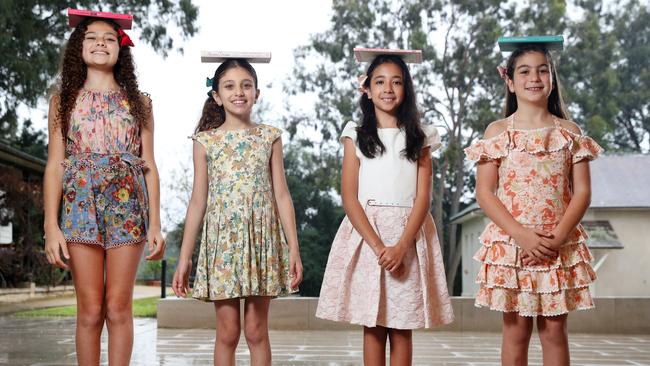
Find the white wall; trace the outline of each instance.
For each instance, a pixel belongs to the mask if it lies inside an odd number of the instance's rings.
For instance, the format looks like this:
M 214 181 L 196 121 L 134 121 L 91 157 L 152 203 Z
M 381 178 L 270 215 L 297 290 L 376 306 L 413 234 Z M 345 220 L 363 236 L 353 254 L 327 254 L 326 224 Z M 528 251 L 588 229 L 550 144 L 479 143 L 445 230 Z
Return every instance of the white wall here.
M 598 278 L 593 286 L 595 296 L 650 296 L 650 210 L 620 210 L 600 209 L 598 210 L 589 210 L 585 216 L 586 220 L 609 220 L 613 228 L 624 248 L 608 250 L 591 250 L 596 258 L 606 253 L 609 254 L 597 272 Z
M 462 291 L 461 296 L 475 296 L 478 290 L 478 285 L 474 282 L 480 267 L 479 262 L 472 258 L 481 245 L 478 238 L 489 221 L 486 217 L 481 214 L 471 218 L 462 224 L 462 236 L 461 240 L 462 256 Z

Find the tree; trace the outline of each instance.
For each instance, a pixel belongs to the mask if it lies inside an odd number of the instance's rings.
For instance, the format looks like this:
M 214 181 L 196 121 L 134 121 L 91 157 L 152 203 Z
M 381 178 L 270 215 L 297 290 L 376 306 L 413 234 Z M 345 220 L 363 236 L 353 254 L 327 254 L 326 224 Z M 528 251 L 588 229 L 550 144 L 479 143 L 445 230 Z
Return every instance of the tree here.
M 62 277 L 57 276 L 58 271 L 49 266 L 41 253 L 44 242 L 42 233 L 39 229 L 43 220 L 42 205 L 42 182 L 27 173 L 23 176 L 23 172 L 17 169 L 4 166 L 0 173 L 0 224 L 12 223 L 15 248 L 11 249 L 0 249 L 0 286 L 15 286 L 22 282 L 32 281 L 44 284 L 56 284 Z
M 616 94 L 620 112 L 616 117 L 616 127 L 613 132 L 617 137 L 615 141 L 617 149 L 648 153 L 649 150 L 650 129 L 650 27 L 647 20 L 650 19 L 650 12 L 649 3 L 641 4 L 635 0 L 624 6 L 619 7 L 615 17 L 614 27 L 612 31 L 619 44 L 618 48 L 622 61 L 617 62 L 616 73 L 620 81 L 620 91 Z
M 303 281 L 300 287 L 300 294 L 304 296 L 318 296 L 319 294 L 330 245 L 338 227 L 334 223 L 340 222 L 343 217 L 343 210 L 330 189 L 334 184 L 334 179 L 338 176 L 337 165 L 332 155 L 318 156 L 305 149 L 299 142 L 293 142 L 285 147 L 284 161 L 286 170 L 287 181 L 294 205 L 301 256 L 304 268 Z
M 47 87 L 53 81 L 59 66 L 59 59 L 66 37 L 70 30 L 67 24 L 66 8 L 70 7 L 106 11 L 132 13 L 136 20 L 136 28 L 141 29 L 141 40 L 153 46 L 156 51 L 165 57 L 170 50 L 183 51 L 178 42 L 173 42 L 177 33 L 183 40 L 195 34 L 198 9 L 188 0 L 171 1 L 167 0 L 149 1 L 101 1 L 89 0 L 73 1 L 51 0 L 9 0 L 0 2 L 0 24 L 4 30 L 0 36 L 0 75 L 0 138 L 26 153 L 45 159 L 47 154 L 46 137 L 44 131 L 35 131 L 32 127 L 32 119 L 19 120 L 18 109 L 22 106 L 33 109 L 39 100 L 46 96 Z M 24 179 L 20 171 L 13 169 L 2 169 L 0 176 L 0 212 L 11 212 L 17 239 L 16 249 L 0 254 L 0 284 L 16 285 L 19 281 L 32 281 L 55 284 L 62 279 L 61 274 L 45 263 L 42 253 L 43 244 L 41 224 L 34 228 L 32 223 L 42 223 L 41 182 Z
M 198 31 L 195 24 L 199 9 L 188 0 L 170 1 L 171 0 L 147 1 L 128 0 L 124 1 L 109 1 L 87 0 L 74 1 L 52 0 L 8 0 L 0 2 L 0 23 L 4 30 L 0 36 L 0 52 L 3 56 L 0 61 L 0 137 L 16 145 L 16 137 L 20 120 L 16 109 L 22 104 L 33 109 L 40 98 L 45 97 L 47 86 L 51 84 L 59 66 L 59 59 L 66 37 L 70 30 L 67 24 L 66 8 L 80 8 L 105 11 L 130 13 L 134 15 L 136 27 L 141 30 L 141 40 L 149 44 L 159 53 L 164 56 L 172 49 L 183 51 L 172 35 L 177 31 L 184 40 Z M 174 30 L 170 32 L 170 24 Z
M 650 53 L 650 27 L 647 20 L 650 15 L 647 4 L 643 5 L 633 0 L 619 6 L 614 11 L 606 12 L 602 1 L 597 0 L 579 1 L 580 6 L 584 11 L 584 17 L 570 24 L 570 31 L 575 37 L 570 43 L 561 69 L 568 98 L 571 102 L 573 117 L 582 122 L 584 127 L 590 135 L 594 137 L 609 151 L 625 151 L 648 152 L 648 139 L 650 131 L 650 61 L 648 57 Z
M 332 174 L 331 187 L 315 187 L 325 193 L 338 189 L 340 147 L 336 140 L 347 120 L 358 120 L 356 77 L 363 69 L 353 61 L 352 49 L 356 46 L 423 49 L 425 61 L 422 65 L 411 67 L 424 123 L 434 123 L 440 129 L 444 148 L 434 160 L 433 213 L 442 243 L 450 290 L 460 285 L 456 279 L 461 257 L 457 228 L 448 220 L 465 207 L 474 188 L 474 179 L 469 165 L 465 163 L 462 150 L 482 134 L 488 123 L 501 117 L 504 87 L 495 69 L 505 58 L 497 51 L 496 40 L 501 35 L 571 34 L 561 58 L 560 70 L 567 96 L 567 101 L 576 121 L 600 143 L 615 149 L 643 151 L 644 142 L 647 150 L 648 118 L 649 47 L 648 42 L 647 7 L 633 0 L 616 12 L 603 11 L 601 1 L 583 0 L 570 4 L 579 10 L 568 15 L 568 2 L 560 0 L 544 2 L 460 1 L 440 0 L 418 1 L 379 1 L 360 2 L 334 1 L 330 30 L 311 36 L 309 44 L 296 49 L 295 81 L 286 83 L 285 89 L 292 98 L 313 98 L 313 112 L 291 108 L 291 115 L 285 115 L 286 126 L 295 140 L 307 140 L 301 144 L 323 162 L 334 165 L 327 168 Z
M 444 243 L 455 243 L 455 229 L 449 226 L 447 218 L 459 211 L 467 177 L 463 161 L 462 147 L 467 146 L 469 139 L 478 135 L 477 127 L 486 119 L 494 119 L 494 99 L 489 86 L 495 84 L 498 78 L 493 70 L 497 64 L 494 40 L 499 32 L 497 18 L 502 10 L 498 1 L 454 4 L 440 1 L 421 1 L 395 2 L 373 1 L 365 3 L 335 1 L 333 5 L 332 27 L 328 31 L 313 36 L 310 44 L 296 49 L 297 66 L 294 71 L 299 82 L 285 86 L 289 94 L 309 93 L 316 96 L 315 115 L 293 115 L 286 118 L 288 129 L 299 137 L 298 125 L 303 129 L 314 129 L 322 135 L 322 140 L 315 144 L 314 153 L 324 156 L 331 155 L 330 161 L 335 165 L 329 168 L 337 178 L 341 151 L 335 139 L 340 133 L 345 122 L 360 118 L 356 102 L 358 95 L 354 81 L 363 68 L 354 62 L 352 50 L 355 46 L 423 49 L 426 61 L 424 65 L 412 67 L 424 123 L 435 123 L 447 132 L 441 131 L 447 147 L 440 157 L 434 160 L 435 181 L 433 213 Z M 459 261 L 459 251 L 448 245 L 445 249 L 447 263 Z M 318 66 L 307 69 L 313 58 L 318 58 Z M 336 179 L 324 192 L 339 187 Z M 442 35 L 442 43 L 438 43 L 437 33 Z

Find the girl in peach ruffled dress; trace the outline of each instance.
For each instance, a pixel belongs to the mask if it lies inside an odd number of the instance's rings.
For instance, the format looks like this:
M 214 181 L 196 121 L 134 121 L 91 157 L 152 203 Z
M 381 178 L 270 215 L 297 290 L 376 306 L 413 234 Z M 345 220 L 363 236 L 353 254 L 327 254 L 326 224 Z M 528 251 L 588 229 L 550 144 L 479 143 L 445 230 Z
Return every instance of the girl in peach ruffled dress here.
M 468 160 L 478 161 L 476 191 L 477 202 L 491 221 L 480 238 L 482 245 L 474 258 L 482 263 L 477 279 L 480 286 L 475 305 L 503 312 L 502 364 L 507 365 L 526 365 L 534 318 L 536 318 L 543 354 L 544 365 L 569 365 L 569 352 L 567 326 L 567 312 L 595 307 L 588 287 L 597 277 L 589 263 L 592 259 L 586 244 L 587 236 L 580 222 L 590 203 L 590 183 L 589 164 L 602 150 L 592 139 L 584 135 L 574 122 L 568 121 L 561 95 L 557 72 L 547 48 L 532 44 L 517 49 L 512 53 L 502 74 L 507 88 L 505 118 L 491 123 L 487 128 L 483 137 L 465 150 Z

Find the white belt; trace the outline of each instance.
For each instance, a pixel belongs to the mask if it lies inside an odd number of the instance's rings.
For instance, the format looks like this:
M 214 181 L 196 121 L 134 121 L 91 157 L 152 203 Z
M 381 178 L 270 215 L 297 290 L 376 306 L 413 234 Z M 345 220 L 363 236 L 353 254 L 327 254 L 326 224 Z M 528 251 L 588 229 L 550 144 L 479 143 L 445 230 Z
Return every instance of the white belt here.
M 368 206 L 379 206 L 400 207 L 412 207 L 414 202 L 410 201 L 386 201 L 380 200 L 370 199 L 366 202 Z

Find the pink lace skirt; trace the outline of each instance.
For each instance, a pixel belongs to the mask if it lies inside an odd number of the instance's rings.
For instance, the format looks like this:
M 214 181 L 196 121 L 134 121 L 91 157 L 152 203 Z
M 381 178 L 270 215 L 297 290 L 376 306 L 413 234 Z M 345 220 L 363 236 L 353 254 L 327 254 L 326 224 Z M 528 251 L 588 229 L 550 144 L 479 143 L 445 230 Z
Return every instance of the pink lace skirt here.
M 395 273 L 391 273 L 381 268 L 373 251 L 363 240 L 346 216 L 341 224 L 333 242 L 323 280 L 316 316 L 323 319 L 346 322 L 371 327 L 380 326 L 397 329 L 407 329 L 430 328 L 434 326 L 451 323 L 454 319 L 453 312 L 448 293 L 442 257 L 436 229 L 431 215 L 427 215 L 424 223 L 417 234 L 415 242 L 406 253 L 400 270 Z M 411 209 L 411 207 L 367 206 L 365 210 L 370 223 L 387 246 L 395 245 L 404 231 Z

